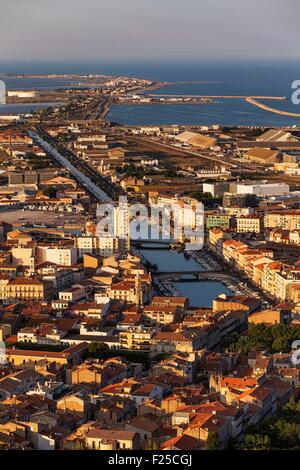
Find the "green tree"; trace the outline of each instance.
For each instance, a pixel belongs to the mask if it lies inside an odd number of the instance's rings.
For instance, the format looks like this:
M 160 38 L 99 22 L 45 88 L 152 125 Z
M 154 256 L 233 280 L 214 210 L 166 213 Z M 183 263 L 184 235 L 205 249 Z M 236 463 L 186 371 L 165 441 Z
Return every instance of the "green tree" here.
M 272 344 L 272 348 L 274 352 L 281 352 L 285 353 L 290 352 L 291 346 L 291 341 L 286 337 L 278 337 L 280 338 L 275 339 Z
M 220 438 L 218 433 L 214 431 L 215 432 L 210 433 L 208 436 L 205 449 L 208 450 L 219 450 L 221 445 L 221 443 Z
M 279 418 L 271 427 L 272 433 L 273 431 L 274 439 L 273 437 L 275 447 L 285 449 L 289 449 L 294 447 L 299 446 L 300 442 L 299 437 L 300 432 L 300 428 L 299 424 L 293 422 L 289 422 L 283 418 Z
M 289 352 L 293 341 L 300 338 L 300 329 L 289 325 L 276 325 L 272 327 L 269 327 L 263 324 L 256 325 L 250 325 L 247 336 L 241 336 L 236 333 L 234 333 L 226 337 L 223 342 L 223 346 L 226 351 L 247 353 L 251 351 L 266 351 L 270 353 L 283 352 Z
M 151 451 L 157 450 L 159 449 L 159 445 L 154 441 L 148 440 L 147 441 L 145 445 L 145 450 L 153 450 Z
M 244 447 L 245 450 L 269 450 L 271 445 L 270 439 L 268 435 L 263 436 L 259 434 L 254 434 L 252 435 L 250 434 L 245 436 L 245 440 Z
M 200 191 L 194 191 L 190 193 L 190 195 L 191 197 L 198 200 L 198 201 L 203 203 L 205 207 L 212 207 L 216 204 L 220 203 L 221 202 L 221 198 L 214 198 L 211 193 L 206 192 L 204 193 Z
M 85 441 L 77 440 L 76 440 L 74 448 L 76 450 L 86 450 L 86 446 L 84 442 Z
M 55 198 L 56 196 L 56 189 L 52 187 L 50 187 L 43 191 L 44 195 L 49 196 L 51 198 Z
M 300 400 L 292 396 L 288 402 L 283 407 L 278 410 L 277 415 L 265 420 L 257 425 L 252 425 L 248 427 L 246 436 L 242 445 L 237 442 L 236 443 L 237 448 L 251 450 L 284 449 L 298 449 L 300 445 Z
M 108 345 L 107 345 L 104 343 L 93 341 L 89 344 L 89 352 L 92 357 L 96 357 L 103 352 L 108 350 L 109 349 Z
M 292 396 L 289 401 L 285 404 L 283 408 L 283 412 L 286 417 L 291 417 L 292 419 L 295 415 L 295 413 L 300 413 L 300 401 L 295 398 L 297 397 L 293 396 Z

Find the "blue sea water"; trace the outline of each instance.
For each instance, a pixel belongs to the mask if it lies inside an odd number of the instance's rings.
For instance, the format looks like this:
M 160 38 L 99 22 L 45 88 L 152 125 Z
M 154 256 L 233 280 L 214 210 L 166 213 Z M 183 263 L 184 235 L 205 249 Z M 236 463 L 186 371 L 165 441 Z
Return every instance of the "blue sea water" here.
M 163 125 L 167 124 L 192 125 L 211 125 L 216 124 L 226 126 L 268 126 L 272 127 L 281 126 L 300 125 L 300 118 L 296 118 L 270 113 L 254 106 L 244 100 L 229 100 L 217 100 L 217 103 L 211 104 L 187 105 L 142 105 L 136 106 L 116 105 L 112 105 L 108 118 L 109 120 L 123 124 L 130 125 Z M 284 102 L 285 109 L 282 102 L 280 108 L 277 102 L 268 102 L 268 105 L 278 109 L 282 109 L 291 110 L 291 112 L 297 112 L 294 106 Z
M 8 90 L 19 90 L 19 89 L 23 90 L 36 89 L 43 90 L 47 89 L 49 90 L 59 88 L 61 87 L 64 88 L 72 81 L 61 78 L 50 79 L 44 78 L 20 78 L 8 76 L 4 74 L 0 74 L 0 80 L 4 81 Z
M 292 92 L 291 85 L 294 80 L 300 79 L 300 63 L 284 61 L 279 63 L 269 62 L 229 62 L 224 60 L 216 62 L 185 61 L 179 62 L 122 62 L 106 63 L 99 61 L 75 63 L 64 61 L 47 61 L 36 63 L 31 61 L 15 63 L 0 63 L 0 73 L 10 72 L 15 73 L 96 73 L 132 76 L 160 81 L 177 82 L 208 82 L 193 84 L 174 84 L 155 92 L 158 93 L 214 95 L 266 95 L 291 97 Z M 186 105 L 167 105 L 133 106 L 118 105 L 112 106 L 108 118 L 113 121 L 131 125 L 170 124 L 184 124 L 207 125 L 211 124 L 232 125 L 260 125 L 265 126 L 300 125 L 300 118 L 277 115 L 260 109 L 242 100 L 229 100 L 218 99 L 216 104 Z M 36 79 L 18 79 L 8 78 L 8 88 L 36 88 L 64 86 L 68 81 L 61 79 L 50 80 Z M 278 109 L 283 109 L 300 114 L 300 106 L 294 106 L 291 101 L 277 102 L 269 101 L 265 104 Z
M 285 96 L 289 99 L 283 102 L 271 101 L 261 101 L 271 107 L 300 114 L 300 107 L 295 106 L 290 100 L 292 92 L 291 86 L 292 82 L 300 77 L 300 65 L 295 63 L 267 64 L 210 64 L 192 65 L 177 68 L 171 67 L 161 67 L 161 74 L 157 72 L 150 77 L 157 80 L 173 82 L 203 82 L 192 84 L 173 84 L 156 91 L 155 94 L 220 95 L 231 96 L 235 95 L 248 96 Z M 173 124 L 210 125 L 214 124 L 243 126 L 254 125 L 269 126 L 300 125 L 300 118 L 285 116 L 271 113 L 256 107 L 242 99 L 216 99 L 214 104 L 184 105 L 141 105 L 137 106 L 123 105 L 113 105 L 108 117 L 110 120 L 130 125 Z
M 55 79 L 39 78 L 18 78 L 5 75 L 4 71 L 0 69 L 0 80 L 4 81 L 6 86 L 7 90 L 30 90 L 34 89 L 41 90 L 50 90 L 58 88 L 63 88 L 67 86 L 70 82 L 70 80 L 59 78 Z M 0 105 L 0 114 L 14 114 L 31 113 L 31 111 L 35 111 L 41 108 L 46 108 L 50 106 L 57 106 L 59 103 L 31 103 L 29 104 L 18 104 Z

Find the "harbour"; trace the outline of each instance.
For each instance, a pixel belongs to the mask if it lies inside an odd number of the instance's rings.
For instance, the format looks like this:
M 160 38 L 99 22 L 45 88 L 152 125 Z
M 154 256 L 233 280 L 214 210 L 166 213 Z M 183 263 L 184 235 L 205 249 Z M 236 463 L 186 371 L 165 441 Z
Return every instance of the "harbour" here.
M 211 307 L 213 300 L 221 294 L 232 295 L 250 295 L 259 298 L 259 294 L 244 283 L 234 274 L 224 271 L 222 276 L 216 274 L 217 271 L 222 271 L 222 268 L 206 249 L 188 253 L 171 250 L 160 251 L 143 248 L 136 252 L 142 255 L 142 258 L 150 263 L 154 269 L 153 273 L 155 290 L 157 294 L 172 296 L 184 296 L 189 297 L 192 307 Z M 200 279 L 194 278 L 197 271 L 200 275 Z

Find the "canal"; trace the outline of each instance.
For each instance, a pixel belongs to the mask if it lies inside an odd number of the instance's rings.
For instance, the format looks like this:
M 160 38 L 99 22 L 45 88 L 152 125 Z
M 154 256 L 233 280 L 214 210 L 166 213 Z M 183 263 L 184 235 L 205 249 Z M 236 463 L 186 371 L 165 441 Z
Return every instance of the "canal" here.
M 194 307 L 208 307 L 212 306 L 213 299 L 219 295 L 224 293 L 229 294 L 233 294 L 225 285 L 220 282 L 210 281 L 186 282 L 174 282 L 174 286 L 180 295 L 188 297 L 190 301 L 190 305 Z M 156 265 L 159 271 L 167 272 L 197 270 L 201 271 L 205 271 L 205 267 L 191 257 L 187 258 L 184 253 L 171 250 L 162 250 L 140 249 L 139 252 L 151 263 Z

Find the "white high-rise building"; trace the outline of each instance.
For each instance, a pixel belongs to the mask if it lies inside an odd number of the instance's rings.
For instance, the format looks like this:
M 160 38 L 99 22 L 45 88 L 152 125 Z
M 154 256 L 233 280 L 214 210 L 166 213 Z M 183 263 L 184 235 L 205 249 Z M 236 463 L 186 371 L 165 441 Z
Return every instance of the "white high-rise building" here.
M 115 237 L 118 241 L 118 247 L 120 252 L 128 252 L 130 249 L 130 216 L 129 209 L 127 201 L 127 198 L 120 197 L 119 205 L 115 208 L 114 215 L 114 221 Z

